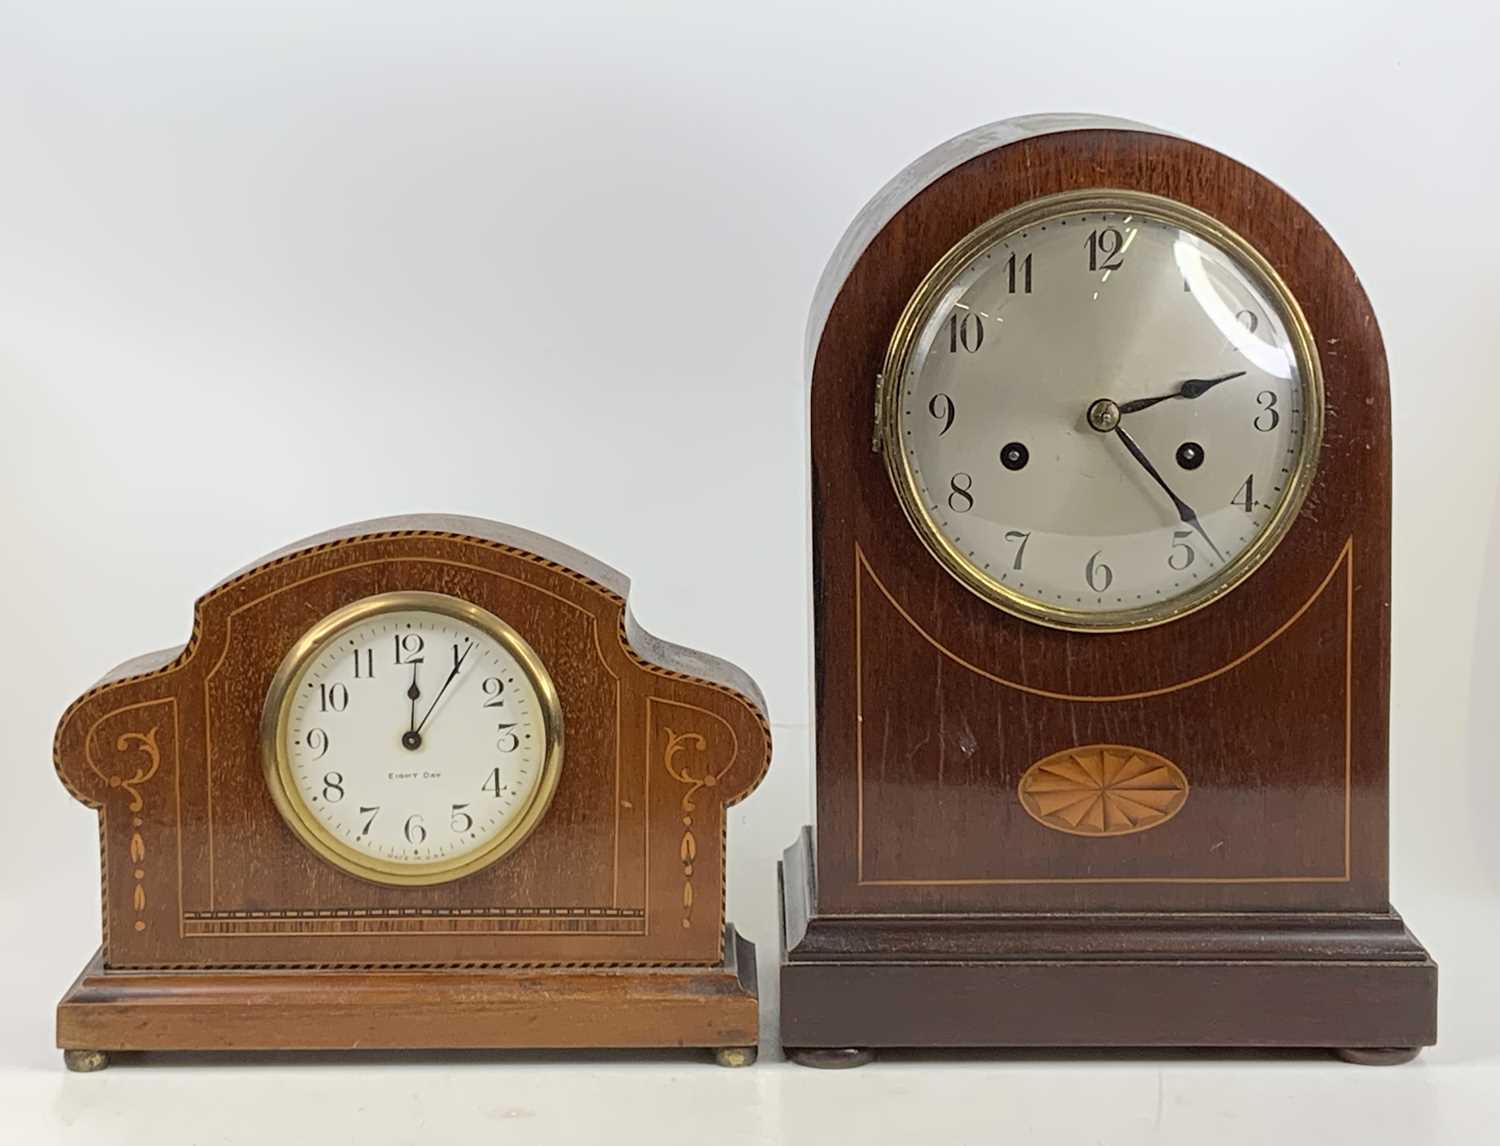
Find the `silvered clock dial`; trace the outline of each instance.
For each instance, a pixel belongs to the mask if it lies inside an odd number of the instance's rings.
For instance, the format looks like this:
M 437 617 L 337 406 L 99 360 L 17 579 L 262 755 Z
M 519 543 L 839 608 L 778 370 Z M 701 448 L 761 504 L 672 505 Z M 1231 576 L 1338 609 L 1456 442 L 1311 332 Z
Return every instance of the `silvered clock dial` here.
M 933 269 L 905 309 L 888 352 L 882 383 L 881 444 L 903 509 L 928 548 L 958 581 L 1000 607 L 1040 623 L 1072 629 L 1119 630 L 1164 622 L 1202 606 L 1240 583 L 1275 548 L 1300 506 L 1314 470 L 1322 434 L 1323 395 L 1318 361 L 1299 306 L 1265 259 L 1211 217 L 1170 200 L 1137 192 L 1104 190 L 1048 196 L 1002 214 L 964 238 Z

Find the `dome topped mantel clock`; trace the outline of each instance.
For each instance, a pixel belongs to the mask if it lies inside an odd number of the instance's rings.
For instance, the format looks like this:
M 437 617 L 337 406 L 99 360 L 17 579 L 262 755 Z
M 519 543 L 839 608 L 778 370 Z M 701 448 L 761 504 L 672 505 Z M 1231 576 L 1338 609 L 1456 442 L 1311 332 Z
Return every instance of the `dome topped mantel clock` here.
M 634 622 L 623 575 L 551 539 L 481 519 L 425 516 L 369 521 L 301 542 L 224 581 L 199 600 L 188 645 L 124 663 L 68 709 L 56 733 L 56 767 L 69 792 L 99 812 L 104 944 L 58 1007 L 58 1041 L 74 1069 L 98 1069 L 113 1051 L 396 1048 L 709 1047 L 731 1066 L 753 1061 L 758 1030 L 754 949 L 724 918 L 726 809 L 755 788 L 769 760 L 769 731 L 757 686 L 731 664 L 656 640 Z
M 1436 967 L 1388 903 L 1387 834 L 1390 559 L 1390 424 L 1386 363 L 1373 312 L 1348 263 L 1317 220 L 1273 183 L 1211 149 L 1134 124 L 1075 117 L 1035 117 L 987 126 L 935 149 L 892 181 L 852 224 L 821 281 L 810 326 L 817 833 L 805 832 L 783 859 L 782 1040 L 797 1059 L 847 1065 L 881 1046 L 1300 1046 L 1332 1048 L 1357 1061 L 1402 1061 L 1435 1039 Z

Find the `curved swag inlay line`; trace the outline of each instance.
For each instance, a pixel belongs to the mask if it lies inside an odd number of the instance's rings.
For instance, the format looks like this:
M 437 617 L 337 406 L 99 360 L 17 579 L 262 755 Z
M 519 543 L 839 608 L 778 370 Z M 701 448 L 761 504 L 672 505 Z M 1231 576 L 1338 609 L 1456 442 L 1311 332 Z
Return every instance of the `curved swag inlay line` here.
M 976 665 L 949 649 L 925 631 L 894 597 L 873 569 L 860 546 L 855 544 L 856 601 L 858 599 L 858 579 L 862 570 L 904 621 L 944 656 L 972 672 L 1010 689 L 1050 699 L 1099 703 L 1143 699 L 1168 694 L 1206 682 L 1233 670 L 1257 655 L 1295 625 L 1319 599 L 1346 561 L 1352 561 L 1354 541 L 1350 536 L 1327 572 L 1311 595 L 1292 615 L 1269 635 L 1250 649 L 1215 669 L 1186 681 L 1142 691 L 1107 695 L 1092 695 L 1064 693 L 1032 686 L 1000 676 Z

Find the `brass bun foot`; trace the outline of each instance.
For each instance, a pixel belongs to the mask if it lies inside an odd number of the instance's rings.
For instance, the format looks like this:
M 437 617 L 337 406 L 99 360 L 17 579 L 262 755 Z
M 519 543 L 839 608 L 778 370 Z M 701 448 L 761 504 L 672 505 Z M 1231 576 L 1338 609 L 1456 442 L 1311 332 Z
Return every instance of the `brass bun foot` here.
M 67 1049 L 63 1051 L 65 1067 L 71 1072 L 86 1073 L 101 1071 L 109 1066 L 110 1058 L 107 1052 L 96 1050 Z
M 1339 1048 L 1334 1051 L 1341 1059 L 1354 1064 L 1370 1066 L 1392 1066 L 1404 1064 L 1416 1058 L 1421 1051 L 1422 1047 L 1393 1047 L 1391 1048 Z
M 745 1047 L 723 1047 L 715 1048 L 714 1053 L 715 1062 L 720 1066 L 732 1068 L 745 1067 L 752 1065 L 757 1061 L 758 1051 L 756 1047 L 749 1046 Z
M 865 1065 L 874 1060 L 874 1050 L 857 1048 L 806 1048 L 786 1050 L 788 1059 L 802 1066 L 819 1069 L 849 1069 Z

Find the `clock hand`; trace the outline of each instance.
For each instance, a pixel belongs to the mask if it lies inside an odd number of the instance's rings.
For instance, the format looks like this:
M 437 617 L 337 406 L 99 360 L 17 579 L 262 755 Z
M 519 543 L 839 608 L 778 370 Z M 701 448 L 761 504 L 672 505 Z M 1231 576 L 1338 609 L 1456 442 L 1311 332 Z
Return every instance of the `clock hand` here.
M 1171 489 L 1131 436 L 1120 425 L 1116 424 L 1113 431 L 1134 458 L 1166 493 L 1173 503 L 1179 514 L 1180 519 L 1197 531 L 1222 563 L 1224 559 L 1222 554 L 1202 526 L 1195 511 Z
M 455 657 L 455 662 L 453 668 L 436 695 L 423 718 L 416 726 L 414 732 L 419 735 L 422 729 L 430 718 L 437 705 L 447 688 L 458 674 L 464 661 L 475 646 L 472 642 L 464 650 L 462 654 Z
M 1123 415 L 1142 411 L 1161 402 L 1175 398 L 1196 399 L 1219 384 L 1243 376 L 1246 371 L 1240 371 L 1209 378 L 1194 378 L 1183 381 L 1173 393 L 1124 402 L 1119 405 L 1119 413 Z
M 408 750 L 414 750 L 421 746 L 421 738 L 418 732 L 416 713 L 417 702 L 421 695 L 417 682 L 418 662 L 412 662 L 412 682 L 406 693 L 410 703 L 410 716 L 409 729 L 401 736 L 401 742 Z

